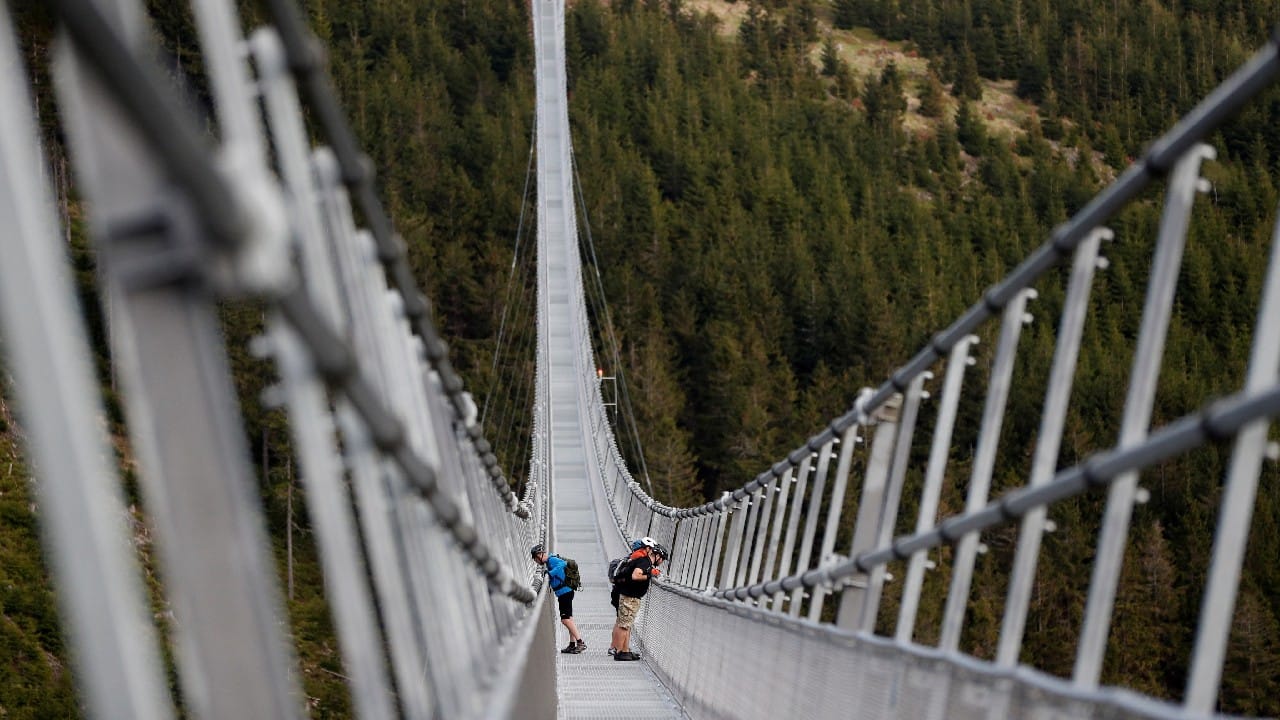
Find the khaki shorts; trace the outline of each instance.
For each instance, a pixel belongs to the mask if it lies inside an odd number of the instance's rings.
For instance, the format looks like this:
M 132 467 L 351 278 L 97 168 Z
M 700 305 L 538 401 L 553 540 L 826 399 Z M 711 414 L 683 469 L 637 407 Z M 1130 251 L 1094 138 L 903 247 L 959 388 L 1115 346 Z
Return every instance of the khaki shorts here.
M 626 629 L 630 629 L 635 622 L 641 603 L 641 598 L 635 598 L 623 595 L 620 595 L 616 623 L 619 628 Z

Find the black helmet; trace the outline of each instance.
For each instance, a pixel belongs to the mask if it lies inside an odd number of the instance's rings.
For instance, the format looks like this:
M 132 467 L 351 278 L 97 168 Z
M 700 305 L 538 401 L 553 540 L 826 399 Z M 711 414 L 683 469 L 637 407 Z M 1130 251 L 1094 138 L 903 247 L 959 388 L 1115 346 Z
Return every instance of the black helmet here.
M 545 551 L 544 545 L 540 543 L 535 545 L 530 549 L 530 553 L 531 557 L 535 557 Z
M 670 556 L 669 552 L 665 546 L 661 544 L 655 544 L 654 550 L 658 556 L 664 560 L 668 560 Z

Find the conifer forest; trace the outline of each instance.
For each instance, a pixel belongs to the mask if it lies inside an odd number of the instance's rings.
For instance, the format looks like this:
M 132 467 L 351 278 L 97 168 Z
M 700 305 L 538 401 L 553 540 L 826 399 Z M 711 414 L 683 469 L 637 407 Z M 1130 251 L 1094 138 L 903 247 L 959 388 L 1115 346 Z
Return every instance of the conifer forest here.
M 851 406 L 860 387 L 877 386 L 1067 219 L 1260 46 L 1280 23 L 1280 1 L 1264 0 L 571 0 L 567 21 L 570 106 L 587 294 L 597 332 L 596 356 L 616 400 L 618 442 L 666 505 L 696 505 L 744 484 Z M 527 0 L 308 0 L 302 4 L 328 50 L 329 72 L 377 173 L 379 191 L 410 249 L 411 262 L 508 474 L 517 485 L 526 473 L 533 373 L 535 225 L 532 215 L 533 51 Z M 1165 355 L 1183 358 L 1161 377 L 1152 424 L 1158 427 L 1241 385 L 1280 191 L 1280 88 L 1273 88 L 1214 136 L 1218 159 L 1205 167 L 1214 189 L 1196 204 Z M 1102 681 L 1177 701 L 1183 691 L 1229 446 L 1211 446 L 1143 473 L 1150 500 L 1136 510 Z M 8 375 L 0 368 L 0 715 L 16 718 L 77 717 L 80 711 L 41 544 Z M 223 311 L 246 421 L 313 718 L 344 718 L 351 712 L 282 414 L 256 401 L 273 372 L 246 349 L 263 322 L 260 308 L 239 303 Z M 1087 322 L 1059 467 L 1114 444 L 1161 204 L 1154 191 L 1116 217 Z M 1262 477 L 1222 686 L 1222 713 L 1280 716 L 1280 475 L 1269 462 Z M 1104 497 L 1095 493 L 1054 506 L 1021 662 L 1069 678 L 1080 626 Z M 94 279 L 94 257 L 60 133 L 47 67 L 57 31 L 41 3 L 10 1 L 38 101 L 50 172 L 97 349 L 103 396 L 123 476 L 136 472 L 114 386 Z M 1012 388 L 992 495 L 1025 485 L 1061 295 L 1046 293 L 1021 341 L 1031 352 Z M 962 650 L 993 658 L 1016 526 L 985 540 Z M 148 0 L 167 67 L 198 113 L 209 102 L 188 3 Z M 935 643 L 946 582 L 926 581 L 916 641 Z M 977 409 L 959 420 L 949 471 L 966 478 L 978 425 Z M 913 530 L 924 458 L 909 470 L 898 532 Z M 135 545 L 151 569 L 147 508 L 130 485 Z M 963 481 L 943 495 L 941 516 L 964 508 Z M 150 573 L 155 615 L 166 617 L 162 578 Z M 890 584 L 879 619 L 890 634 L 897 602 Z M 239 2 L 250 28 L 263 14 L 255 1 Z

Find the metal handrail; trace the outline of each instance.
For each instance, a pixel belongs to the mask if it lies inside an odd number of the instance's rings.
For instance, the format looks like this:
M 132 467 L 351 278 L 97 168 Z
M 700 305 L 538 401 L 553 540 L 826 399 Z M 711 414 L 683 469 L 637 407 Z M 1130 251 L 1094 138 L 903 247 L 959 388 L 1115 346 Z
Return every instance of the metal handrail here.
M 119 106 L 144 130 L 148 140 L 158 144 L 168 171 L 194 202 L 201 221 L 228 242 L 237 242 L 247 233 L 247 225 L 227 221 L 240 216 L 232 183 L 211 169 L 217 166 L 210 153 L 166 96 L 145 63 L 139 62 L 90 0 L 59 0 L 56 7 L 75 45 L 99 68 L 114 91 L 121 85 L 131 88 L 116 97 Z M 306 342 L 319 372 L 334 389 L 345 393 L 368 426 L 376 446 L 394 460 L 479 569 L 507 595 L 522 603 L 532 603 L 536 595 L 501 567 L 472 525 L 463 520 L 457 504 L 439 491 L 434 469 L 408 446 L 403 425 L 381 401 L 361 373 L 353 353 L 341 335 L 328 326 L 321 313 L 301 290 L 289 289 L 272 299 Z M 429 342 L 437 337 L 424 308 L 415 304 L 414 298 L 425 301 L 417 290 L 405 295 L 404 288 L 412 285 L 399 285 L 406 312 L 428 339 L 428 357 L 443 350 L 443 344 Z M 449 365 L 436 359 L 440 373 L 460 418 L 461 382 Z M 474 425 L 469 431 L 491 475 L 497 461 Z M 402 253 L 389 255 L 383 251 L 379 259 L 405 268 L 391 275 L 402 282 L 411 281 Z M 528 510 L 517 502 L 511 502 L 517 514 L 527 518 Z M 346 182 L 365 182 L 347 168 Z M 366 206 L 366 212 L 379 207 L 375 204 Z M 210 202 L 197 202 L 211 196 Z
M 1280 415 L 1280 387 L 1279 383 L 1262 392 L 1237 394 L 1214 403 L 1201 412 L 1188 415 L 1152 434 L 1147 441 L 1137 446 L 1097 453 L 1081 463 L 1060 472 L 1047 484 L 1014 490 L 974 512 L 952 517 L 932 530 L 899 537 L 890 544 L 862 554 L 836 565 L 753 585 L 713 591 L 712 595 L 719 598 L 743 600 L 804 587 L 834 586 L 857 573 L 865 573 L 891 562 L 910 559 L 913 554 L 956 542 L 963 536 L 1020 519 L 1035 509 L 1094 490 L 1107 487 L 1122 474 L 1148 467 L 1211 441 L 1223 441 L 1233 437 L 1250 422 Z
M 961 340 L 998 313 L 1020 292 L 1068 257 L 1081 242 L 1153 182 L 1170 171 L 1177 160 L 1193 145 L 1216 129 L 1280 75 L 1280 27 L 1266 45 L 1183 118 L 1172 129 L 1151 144 L 1143 156 L 1071 218 L 1053 231 L 1048 241 L 1033 252 L 1003 280 L 987 289 L 981 298 L 949 326 L 935 335 L 930 342 L 870 394 L 776 463 L 724 498 L 697 506 L 674 510 L 679 517 L 692 517 L 724 510 L 728 504 L 742 499 L 772 479 L 778 478 L 856 423 L 861 425 L 896 393 L 905 392 L 912 379 L 946 355 Z
M 1025 518 L 1015 573 L 1001 635 L 999 667 L 1016 666 L 1030 582 L 1048 505 L 1102 487 L 1111 488 L 1099 555 L 1114 555 L 1127 537 L 1137 471 L 1205 444 L 1237 437 L 1230 494 L 1223 507 L 1210 574 L 1227 580 L 1208 586 L 1185 707 L 1189 713 L 1213 711 L 1247 528 L 1267 421 L 1280 414 L 1280 386 L 1274 379 L 1275 330 L 1263 321 L 1280 312 L 1270 290 L 1257 325 L 1250 380 L 1245 390 L 1148 434 L 1145 404 L 1150 401 L 1194 194 L 1208 186 L 1199 176 L 1201 162 L 1214 154 L 1200 142 L 1280 76 L 1280 28 L 1259 51 L 1146 150 L 1143 156 L 1067 221 L 1054 229 L 1049 238 L 876 389 L 864 388 L 849 410 L 753 479 L 713 501 L 687 508 L 666 507 L 644 492 L 630 476 L 606 422 L 596 430 L 607 497 L 623 534 L 643 534 L 664 518 L 676 524 L 670 531 L 691 557 L 663 581 L 676 592 L 694 591 L 708 598 L 753 604 L 796 616 L 805 602 L 811 622 L 821 618 L 824 596 L 838 591 L 837 626 L 871 632 L 887 564 L 910 559 L 909 587 L 904 593 L 896 643 L 911 647 L 914 613 L 927 551 L 945 544 L 960 544 L 939 649 L 956 652 L 980 531 Z M 986 499 L 998 432 L 1022 310 L 1015 302 L 1049 271 L 1075 254 L 1072 298 L 1064 309 L 1064 337 L 1054 371 L 1057 385 L 1069 388 L 1094 267 L 1106 267 L 1097 244 L 1112 233 L 1101 224 L 1135 199 L 1158 178 L 1167 176 L 1169 189 L 1133 373 L 1130 401 L 1126 402 L 1126 428 L 1116 446 L 1050 477 L 1059 442 L 1041 441 L 1032 482 L 993 501 Z M 899 419 L 891 401 L 917 384 L 946 355 L 951 355 L 929 469 L 928 501 L 922 501 L 918 532 L 890 539 L 908 453 L 900 447 L 891 461 L 887 450 L 869 459 L 853 547 L 846 557 L 832 552 L 848 470 L 849 444 L 871 432 L 892 446 Z M 992 375 L 967 510 L 936 525 L 934 521 L 961 381 L 978 328 L 1001 313 L 1003 340 Z M 1082 693 L 1095 692 L 1119 570 L 1096 566 L 1073 684 Z M 1060 434 L 1069 390 L 1052 388 L 1040 431 Z M 776 555 L 779 543 L 786 544 L 779 575 L 756 580 L 763 548 Z M 811 558 L 821 508 L 829 508 L 821 549 Z M 602 417 L 598 387 L 582 378 L 593 412 Z M 789 517 L 781 506 L 768 518 L 774 492 L 793 502 Z M 792 569 L 800 515 L 807 517 L 797 566 Z M 836 444 L 841 462 L 832 485 L 825 484 Z M 814 475 L 806 510 L 801 509 L 809 474 Z M 867 503 L 883 509 L 880 516 L 865 517 Z M 900 432 L 909 439 L 915 415 Z M 1280 245 L 1280 220 L 1272 243 Z

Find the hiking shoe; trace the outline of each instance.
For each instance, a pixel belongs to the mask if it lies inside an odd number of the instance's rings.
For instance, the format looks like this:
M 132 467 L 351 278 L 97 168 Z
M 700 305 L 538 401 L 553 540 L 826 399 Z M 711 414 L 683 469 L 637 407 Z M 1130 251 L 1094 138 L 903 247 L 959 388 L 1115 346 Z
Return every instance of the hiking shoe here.
M 607 652 L 608 656 L 612 656 L 616 654 L 616 649 L 612 647 L 610 647 Z
M 587 646 L 584 640 L 580 638 L 577 641 L 577 645 L 579 652 L 584 651 L 587 647 Z
M 577 654 L 583 651 L 575 642 L 571 640 L 566 648 L 562 649 L 560 653 L 569 654 Z
M 640 659 L 640 656 L 634 653 L 627 651 L 615 653 L 614 658 L 615 661 L 636 661 Z

